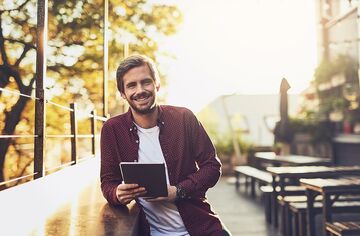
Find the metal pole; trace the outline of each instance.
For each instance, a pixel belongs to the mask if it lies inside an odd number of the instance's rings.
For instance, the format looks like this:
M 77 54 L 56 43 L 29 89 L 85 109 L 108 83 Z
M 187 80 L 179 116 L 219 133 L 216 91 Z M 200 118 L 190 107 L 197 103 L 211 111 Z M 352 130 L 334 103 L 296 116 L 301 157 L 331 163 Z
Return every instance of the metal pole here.
M 108 110 L 108 32 L 107 34 L 108 28 L 108 3 L 109 5 L 108 0 L 104 0 L 104 20 L 103 39 L 103 52 L 104 56 L 103 61 L 103 116 L 107 118 Z
M 70 107 L 73 111 L 70 111 L 71 132 L 71 133 L 73 136 L 71 139 L 71 161 L 73 162 L 72 165 L 74 165 L 78 162 L 77 147 L 77 136 L 78 132 L 77 123 L 77 105 L 76 103 L 72 103 L 71 102 Z
M 47 22 L 48 0 L 38 0 L 37 11 L 37 43 L 36 54 L 37 52 L 36 61 L 36 97 L 40 99 L 35 100 L 35 135 L 37 135 L 34 141 L 34 178 L 36 179 L 44 176 L 44 157 L 46 140 L 45 133 L 46 116 L 45 97 L 44 82 L 46 74 L 46 51 L 47 35 L 48 27 Z
M 95 157 L 96 151 L 96 117 L 95 119 L 96 114 L 96 110 L 94 110 L 90 113 L 92 114 L 91 123 L 91 134 L 93 135 L 92 140 L 92 153 Z

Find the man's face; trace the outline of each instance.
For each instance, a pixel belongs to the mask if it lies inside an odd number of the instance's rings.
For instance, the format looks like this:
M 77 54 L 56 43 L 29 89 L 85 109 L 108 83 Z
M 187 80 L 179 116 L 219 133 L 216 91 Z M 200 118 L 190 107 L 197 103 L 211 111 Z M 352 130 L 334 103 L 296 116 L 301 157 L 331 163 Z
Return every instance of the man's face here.
M 159 86 L 156 86 L 154 79 L 151 76 L 150 70 L 147 65 L 142 65 L 144 66 L 136 67 L 130 70 L 123 76 L 124 88 L 124 93 L 121 93 L 122 97 L 127 100 L 132 110 L 140 114 L 147 114 L 151 113 L 155 110 L 156 104 L 155 102 L 156 98 L 156 94 L 159 89 Z

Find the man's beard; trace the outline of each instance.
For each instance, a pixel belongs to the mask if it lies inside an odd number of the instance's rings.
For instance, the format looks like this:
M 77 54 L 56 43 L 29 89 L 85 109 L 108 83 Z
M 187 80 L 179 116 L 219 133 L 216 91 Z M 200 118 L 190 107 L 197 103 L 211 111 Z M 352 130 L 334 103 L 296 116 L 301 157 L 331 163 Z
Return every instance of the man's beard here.
M 154 112 L 156 108 L 155 97 L 153 93 L 151 92 L 144 92 L 135 96 L 130 97 L 130 98 L 128 101 L 129 105 L 136 113 L 143 114 L 143 115 L 150 114 Z M 137 99 L 143 98 L 144 97 L 150 97 L 151 101 L 150 99 L 149 105 L 144 108 L 138 108 L 136 105 L 136 100 L 134 103 L 133 101 Z

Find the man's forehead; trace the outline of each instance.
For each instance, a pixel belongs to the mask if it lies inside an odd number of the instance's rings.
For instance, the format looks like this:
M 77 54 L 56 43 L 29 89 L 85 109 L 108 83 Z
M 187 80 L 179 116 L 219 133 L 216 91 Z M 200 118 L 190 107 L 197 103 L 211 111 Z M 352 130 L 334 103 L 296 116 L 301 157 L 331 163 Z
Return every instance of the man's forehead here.
M 150 69 L 149 69 L 147 65 L 142 65 L 144 66 L 135 67 L 131 69 L 126 73 L 125 72 L 124 77 L 123 75 L 124 80 L 131 79 L 137 79 L 144 78 L 144 79 L 148 78 L 152 78 Z

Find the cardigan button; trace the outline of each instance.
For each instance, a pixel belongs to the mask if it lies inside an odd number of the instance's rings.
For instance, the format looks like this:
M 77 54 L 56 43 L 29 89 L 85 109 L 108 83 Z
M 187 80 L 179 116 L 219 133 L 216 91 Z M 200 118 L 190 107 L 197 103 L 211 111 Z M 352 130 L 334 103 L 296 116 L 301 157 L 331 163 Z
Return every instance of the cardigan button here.
M 139 140 L 136 140 L 136 143 L 139 143 Z

